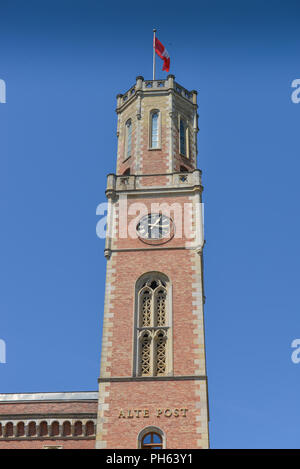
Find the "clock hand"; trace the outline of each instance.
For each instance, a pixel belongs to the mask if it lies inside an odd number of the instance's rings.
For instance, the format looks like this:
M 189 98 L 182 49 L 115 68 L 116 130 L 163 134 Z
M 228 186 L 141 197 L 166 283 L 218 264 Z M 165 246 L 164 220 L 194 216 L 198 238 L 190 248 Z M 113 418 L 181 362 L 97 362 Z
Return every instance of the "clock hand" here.
M 165 225 L 160 225 L 156 228 L 169 228 L 169 224 Z M 149 225 L 152 231 L 152 228 L 156 225 Z

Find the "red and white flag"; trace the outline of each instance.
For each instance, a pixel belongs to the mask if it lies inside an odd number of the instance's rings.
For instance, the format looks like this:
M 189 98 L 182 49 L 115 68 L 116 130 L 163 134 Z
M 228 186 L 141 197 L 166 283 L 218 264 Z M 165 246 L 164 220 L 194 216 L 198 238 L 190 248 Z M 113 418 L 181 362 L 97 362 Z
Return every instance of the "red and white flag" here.
M 170 64 L 170 58 L 168 52 L 161 42 L 155 37 L 153 46 L 157 54 L 164 62 L 162 70 L 169 72 Z

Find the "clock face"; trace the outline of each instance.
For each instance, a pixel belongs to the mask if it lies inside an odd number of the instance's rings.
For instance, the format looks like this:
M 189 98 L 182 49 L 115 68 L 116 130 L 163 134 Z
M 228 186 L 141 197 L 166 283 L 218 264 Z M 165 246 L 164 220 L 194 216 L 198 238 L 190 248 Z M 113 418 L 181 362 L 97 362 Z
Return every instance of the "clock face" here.
M 149 214 L 143 217 L 140 221 L 137 226 L 137 232 L 139 236 L 144 240 L 148 241 L 155 240 L 166 240 L 170 238 L 173 222 L 166 216 L 160 213 L 158 214 Z

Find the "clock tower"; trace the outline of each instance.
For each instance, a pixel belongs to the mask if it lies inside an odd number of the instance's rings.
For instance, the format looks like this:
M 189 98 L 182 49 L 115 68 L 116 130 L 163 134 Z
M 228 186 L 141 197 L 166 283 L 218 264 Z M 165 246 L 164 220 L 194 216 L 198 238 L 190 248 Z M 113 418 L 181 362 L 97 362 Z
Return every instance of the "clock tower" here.
M 118 146 L 116 174 L 108 174 L 106 194 L 108 199 L 107 233 L 105 245 L 107 265 L 103 332 L 96 443 L 96 448 L 128 448 L 173 449 L 208 448 L 208 404 L 205 353 L 203 308 L 204 301 L 202 252 L 204 243 L 203 231 L 201 171 L 197 167 L 197 92 L 187 90 L 177 83 L 173 74 L 162 80 L 146 80 L 139 76 L 134 85 L 126 93 L 117 95 L 117 126 Z

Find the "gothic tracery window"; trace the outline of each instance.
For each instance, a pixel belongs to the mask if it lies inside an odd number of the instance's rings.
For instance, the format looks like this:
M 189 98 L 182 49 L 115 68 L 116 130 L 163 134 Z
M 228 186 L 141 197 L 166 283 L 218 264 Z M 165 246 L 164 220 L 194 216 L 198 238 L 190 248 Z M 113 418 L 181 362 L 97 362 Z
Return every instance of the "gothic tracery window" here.
M 137 325 L 136 329 L 137 343 L 137 374 L 141 376 L 163 376 L 169 373 L 169 354 L 168 352 L 170 343 L 170 314 L 168 306 L 168 292 L 169 288 L 168 281 L 158 274 L 153 274 L 143 278 L 143 282 L 138 282 L 137 287 Z

